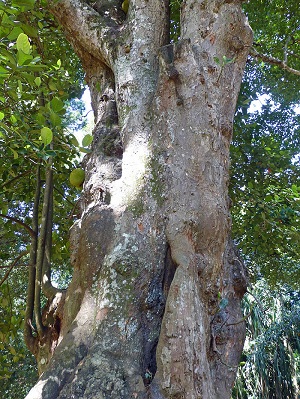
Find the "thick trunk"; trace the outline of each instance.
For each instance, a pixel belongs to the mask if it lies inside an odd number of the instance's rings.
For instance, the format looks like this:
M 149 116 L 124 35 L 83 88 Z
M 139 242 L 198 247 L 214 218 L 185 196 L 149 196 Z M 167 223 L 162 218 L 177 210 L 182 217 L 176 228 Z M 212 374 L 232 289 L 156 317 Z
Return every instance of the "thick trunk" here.
M 91 91 L 96 123 L 94 134 L 93 152 L 87 159 L 81 218 L 73 227 L 71 237 L 74 276 L 66 296 L 60 343 L 46 371 L 27 398 L 94 398 L 149 398 L 224 399 L 229 398 L 244 340 L 244 325 L 241 321 L 240 301 L 246 289 L 246 280 L 242 266 L 235 254 L 230 238 L 230 222 L 228 192 L 229 149 L 234 111 L 246 58 L 251 42 L 251 32 L 242 13 L 239 1 L 184 1 L 182 9 L 182 34 L 180 42 L 175 45 L 168 44 L 168 2 L 132 0 L 126 22 L 119 12 L 120 1 L 107 1 L 119 23 L 109 27 L 109 43 L 101 24 L 106 14 L 100 10 L 99 47 L 95 52 L 93 35 L 80 34 L 77 42 L 73 32 L 81 26 L 91 29 L 88 25 L 65 22 L 72 3 L 81 16 L 94 10 L 78 7 L 82 2 L 65 0 L 53 8 L 82 59 Z

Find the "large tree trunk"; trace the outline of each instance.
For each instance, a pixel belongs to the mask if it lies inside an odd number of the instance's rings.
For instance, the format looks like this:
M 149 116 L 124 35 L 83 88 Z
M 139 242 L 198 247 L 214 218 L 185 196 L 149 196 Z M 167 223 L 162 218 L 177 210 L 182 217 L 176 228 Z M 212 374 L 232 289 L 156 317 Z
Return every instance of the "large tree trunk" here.
M 236 102 L 252 35 L 238 0 L 183 0 L 181 15 L 181 38 L 177 44 L 169 44 L 169 13 L 168 0 L 132 0 L 126 17 L 118 0 L 99 1 L 91 7 L 79 0 L 62 0 L 51 7 L 64 29 L 68 38 L 81 58 L 91 92 L 96 124 L 92 152 L 85 160 L 86 176 L 82 198 L 82 217 L 72 228 L 71 237 L 74 276 L 66 296 L 59 344 L 47 369 L 27 397 L 31 399 L 77 398 L 92 399 L 109 398 L 196 399 L 229 399 L 244 340 L 245 329 L 240 310 L 240 301 L 246 289 L 244 270 L 234 251 L 230 236 L 230 221 L 228 191 L 229 148 Z

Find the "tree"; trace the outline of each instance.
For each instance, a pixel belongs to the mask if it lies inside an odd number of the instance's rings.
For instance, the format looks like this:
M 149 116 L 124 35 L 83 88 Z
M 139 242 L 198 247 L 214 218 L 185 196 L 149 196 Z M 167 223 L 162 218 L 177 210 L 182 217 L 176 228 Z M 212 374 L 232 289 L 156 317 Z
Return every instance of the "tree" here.
M 28 397 L 136 397 L 169 398 L 182 397 L 225 398 L 230 396 L 244 339 L 245 331 L 240 308 L 240 301 L 246 289 L 245 271 L 234 251 L 231 240 L 228 192 L 229 149 L 235 108 L 245 64 L 252 42 L 252 34 L 239 2 L 184 2 L 181 11 L 181 40 L 171 45 L 169 37 L 169 2 L 155 1 L 148 4 L 141 1 L 131 1 L 126 16 L 119 1 L 107 1 L 94 4 L 75 0 L 50 3 L 51 8 L 81 60 L 90 90 L 96 123 L 92 151 L 85 163 L 85 178 L 81 220 L 72 227 L 71 242 L 73 247 L 74 275 L 66 295 L 63 309 L 54 325 L 58 325 L 61 341 L 47 369 Z M 43 349 L 37 357 L 41 364 L 48 363 L 50 355 Z M 38 340 L 44 339 L 40 327 Z
M 85 2 L 64 0 L 50 5 L 82 62 L 91 92 L 96 123 L 92 152 L 85 160 L 86 176 L 81 204 L 82 215 L 72 228 L 71 238 L 74 269 L 73 279 L 68 291 L 58 293 L 61 299 L 40 318 L 40 311 L 36 312 L 37 334 L 32 325 L 32 315 L 27 316 L 27 336 L 33 343 L 40 370 L 46 369 L 37 385 L 27 397 L 33 398 L 80 397 L 229 398 L 244 339 L 245 329 L 239 303 L 246 290 L 247 276 L 231 242 L 228 190 L 229 146 L 236 103 L 245 64 L 252 42 L 251 31 L 241 11 L 241 1 L 183 2 L 181 12 L 181 39 L 175 44 L 169 42 L 169 2 L 155 1 L 150 2 L 130 1 L 127 15 L 122 10 L 122 1 Z M 43 281 L 40 275 L 35 278 L 36 288 Z M 54 347 L 61 340 L 51 360 Z M 41 306 L 37 297 L 36 306 Z
M 269 290 L 264 280 L 262 279 L 256 283 L 255 294 L 246 296 L 244 305 L 247 310 L 247 339 L 243 355 L 243 360 L 240 365 L 237 381 L 233 394 L 233 399 L 256 398 L 260 399 L 271 398 L 281 399 L 298 397 L 299 391 L 299 352 L 300 348 L 299 331 L 300 326 L 299 299 L 299 294 L 286 287 L 281 287 L 281 292 Z

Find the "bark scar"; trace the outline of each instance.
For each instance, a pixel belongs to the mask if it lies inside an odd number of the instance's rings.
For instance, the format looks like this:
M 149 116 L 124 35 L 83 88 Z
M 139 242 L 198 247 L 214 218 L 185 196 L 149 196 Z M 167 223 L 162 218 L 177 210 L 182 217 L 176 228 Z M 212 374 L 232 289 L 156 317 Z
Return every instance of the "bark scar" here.
M 178 91 L 178 85 L 180 84 L 180 80 L 179 73 L 174 64 L 174 45 L 172 44 L 168 44 L 168 45 L 161 47 L 159 51 L 162 66 L 163 66 L 169 79 L 173 81 L 175 86 L 175 92 L 177 100 L 176 101 L 177 105 L 181 105 L 183 104 L 183 100 Z

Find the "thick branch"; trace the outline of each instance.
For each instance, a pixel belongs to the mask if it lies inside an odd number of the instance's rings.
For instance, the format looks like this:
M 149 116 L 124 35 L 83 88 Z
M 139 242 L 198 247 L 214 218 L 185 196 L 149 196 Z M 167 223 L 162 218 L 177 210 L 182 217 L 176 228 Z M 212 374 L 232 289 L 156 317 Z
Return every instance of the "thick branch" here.
M 52 161 L 50 157 L 47 165 L 46 174 L 46 179 L 44 196 L 41 225 L 38 241 L 36 264 L 35 290 L 34 299 L 34 312 L 37 328 L 38 334 L 42 337 L 44 328 L 42 323 L 41 306 L 41 290 L 42 284 L 43 270 L 45 255 L 47 238 L 47 234 L 50 227 L 49 224 L 49 210 L 51 205 L 53 190 L 53 180 Z M 52 231 L 52 225 L 51 228 Z
M 272 65 L 276 65 L 285 70 L 295 75 L 300 76 L 300 71 L 292 68 L 290 67 L 283 61 L 270 56 L 265 55 L 257 52 L 253 47 L 250 51 L 250 54 L 253 58 L 262 60 L 263 61 Z
M 48 2 L 50 10 L 54 15 L 62 26 L 65 33 L 68 39 L 74 47 L 77 52 L 81 53 L 83 49 L 101 61 L 109 66 L 113 65 L 112 45 L 115 41 L 119 26 L 106 12 L 100 13 L 86 3 L 81 0 L 61 0 L 58 2 L 50 0 Z M 117 0 L 115 4 L 120 4 Z
M 25 223 L 18 219 L 7 215 L 1 214 L 0 213 L 0 217 L 7 219 L 20 225 L 25 228 L 32 238 L 36 237 L 35 236 L 35 232 Z
M 47 228 L 45 246 L 45 250 L 43 263 L 42 276 L 42 290 L 45 295 L 48 299 L 52 299 L 57 293 L 62 291 L 52 285 L 51 280 L 51 259 L 52 237 L 53 215 L 53 182 L 48 182 L 52 184 L 52 188 L 49 194 L 49 200 L 47 220 Z
M 35 233 L 31 240 L 31 242 L 29 268 L 28 282 L 27 295 L 26 308 L 24 328 L 24 339 L 26 344 L 29 349 L 33 352 L 33 348 L 35 339 L 32 334 L 32 325 L 34 306 L 35 279 L 36 271 L 37 240 L 38 232 L 38 219 L 40 199 L 41 178 L 40 173 L 40 165 L 38 165 L 36 173 L 36 187 L 35 191 L 33 211 L 32 222 L 32 229 Z

